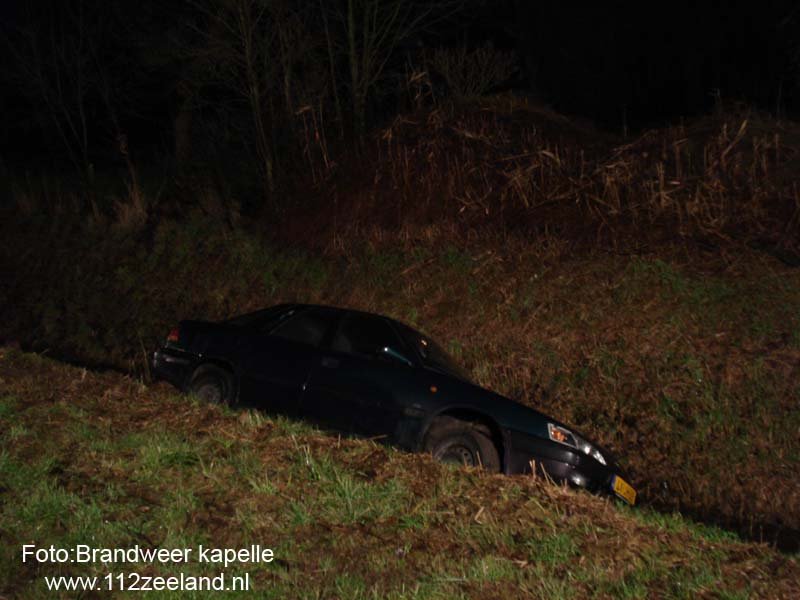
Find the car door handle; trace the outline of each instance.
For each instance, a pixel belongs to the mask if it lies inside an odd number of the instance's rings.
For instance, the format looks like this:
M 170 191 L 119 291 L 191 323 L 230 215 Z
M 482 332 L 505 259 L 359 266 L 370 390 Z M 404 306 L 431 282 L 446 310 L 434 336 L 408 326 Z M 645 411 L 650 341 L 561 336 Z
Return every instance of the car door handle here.
M 335 358 L 329 357 L 323 357 L 321 363 L 322 366 L 328 368 L 337 368 L 340 364 L 340 360 Z

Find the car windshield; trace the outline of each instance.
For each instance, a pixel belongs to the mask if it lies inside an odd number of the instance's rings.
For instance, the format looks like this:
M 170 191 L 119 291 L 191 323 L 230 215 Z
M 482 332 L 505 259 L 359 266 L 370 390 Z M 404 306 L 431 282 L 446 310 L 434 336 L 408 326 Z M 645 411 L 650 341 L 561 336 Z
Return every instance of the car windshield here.
M 470 382 L 470 374 L 462 367 L 436 342 L 428 336 L 400 323 L 400 332 L 406 343 L 415 349 L 420 356 L 424 365 Z

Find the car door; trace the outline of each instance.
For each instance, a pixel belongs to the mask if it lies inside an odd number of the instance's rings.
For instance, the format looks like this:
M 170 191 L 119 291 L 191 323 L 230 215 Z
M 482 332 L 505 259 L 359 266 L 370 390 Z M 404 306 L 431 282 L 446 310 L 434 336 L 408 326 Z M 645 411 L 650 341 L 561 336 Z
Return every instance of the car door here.
M 377 316 L 354 313 L 345 315 L 338 325 L 328 348 L 313 367 L 303 401 L 303 412 L 322 423 L 341 430 L 363 435 L 391 437 L 402 415 L 402 407 L 414 390 L 415 368 L 402 341 L 386 319 Z
M 321 358 L 321 346 L 336 319 L 336 312 L 319 306 L 298 309 L 276 323 L 272 322 L 264 332 L 253 328 L 245 337 L 240 351 L 242 368 L 240 397 L 245 403 L 274 412 L 297 416 L 300 411 L 300 399 L 312 368 Z

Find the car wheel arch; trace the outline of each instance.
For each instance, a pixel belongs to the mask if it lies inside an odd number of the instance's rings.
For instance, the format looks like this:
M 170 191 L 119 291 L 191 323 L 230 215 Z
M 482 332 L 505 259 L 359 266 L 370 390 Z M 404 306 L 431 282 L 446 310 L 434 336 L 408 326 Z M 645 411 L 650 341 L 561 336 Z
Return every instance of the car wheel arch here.
M 184 392 L 188 391 L 193 381 L 198 377 L 208 370 L 217 369 L 221 369 L 230 375 L 232 388 L 232 399 L 233 403 L 237 403 L 239 399 L 239 377 L 232 364 L 226 361 L 212 358 L 204 357 L 204 359 L 198 362 L 187 378 L 184 388 Z
M 471 423 L 485 427 L 489 438 L 496 448 L 500 458 L 502 472 L 506 472 L 507 458 L 506 454 L 508 446 L 505 434 L 497 421 L 485 413 L 470 407 L 460 407 L 456 406 L 443 409 L 427 418 L 419 436 L 417 447 L 423 450 L 427 438 L 436 423 L 444 419 L 453 419 L 459 421 Z

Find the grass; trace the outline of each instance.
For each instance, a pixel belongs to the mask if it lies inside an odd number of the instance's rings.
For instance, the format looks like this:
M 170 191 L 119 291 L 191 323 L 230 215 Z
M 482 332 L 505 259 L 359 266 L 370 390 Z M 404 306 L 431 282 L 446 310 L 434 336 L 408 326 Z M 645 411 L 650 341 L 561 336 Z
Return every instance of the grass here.
M 691 257 L 666 246 L 657 256 L 619 255 L 597 252 L 573 255 L 512 240 L 506 251 L 498 251 L 492 238 L 482 244 L 379 248 L 343 257 L 311 254 L 301 249 L 280 249 L 243 230 L 233 230 L 202 220 L 185 224 L 162 221 L 149 240 L 132 237 L 112 244 L 100 233 L 75 237 L 55 229 L 53 250 L 30 250 L 29 263 L 42 267 L 35 278 L 21 271 L 12 292 L 19 300 L 4 329 L 38 348 L 50 348 L 84 363 L 107 364 L 147 375 L 144 361 L 169 328 L 181 318 L 220 318 L 286 300 L 325 302 L 389 314 L 426 329 L 470 369 L 477 382 L 563 419 L 618 454 L 645 500 L 668 511 L 679 509 L 757 535 L 762 526 L 800 530 L 800 504 L 785 501 L 799 494 L 793 475 L 800 462 L 799 419 L 790 399 L 800 396 L 799 355 L 793 336 L 800 326 L 800 274 L 754 251 L 744 252 L 731 264 L 716 255 Z M 173 431 L 165 430 L 156 445 L 137 443 L 136 452 L 146 463 L 143 474 L 160 461 L 173 470 L 200 460 Z M 38 236 L 39 225 L 9 233 L 16 247 L 28 247 L 25 235 Z M 276 484 L 251 472 L 243 475 L 254 489 L 269 489 Z M 23 425 L 10 425 L 8 435 L 21 441 L 29 434 Z M 360 489 L 344 478 L 342 494 L 358 495 Z M 250 428 L 260 429 L 259 416 L 247 415 Z M 0 403 L 0 412 L 12 410 L 13 399 Z
M 780 554 L 766 546 L 744 542 L 721 530 L 647 509 L 629 509 L 614 502 L 528 478 L 510 478 L 444 467 L 426 457 L 404 454 L 369 442 L 330 437 L 304 424 L 250 412 L 236 413 L 178 398 L 166 385 L 147 387 L 119 374 L 88 372 L 6 348 L 0 358 L 0 378 L 16 409 L 3 413 L 0 440 L 0 479 L 4 501 L 0 509 L 0 528 L 6 541 L 0 550 L 0 593 L 17 597 L 45 597 L 43 576 L 62 574 L 104 574 L 106 565 L 20 565 L 21 544 L 106 547 L 156 546 L 167 547 L 243 547 L 254 542 L 273 548 L 277 561 L 267 564 L 231 566 L 228 573 L 249 574 L 260 597 L 434 598 L 519 597 L 523 595 L 574 598 L 785 597 L 797 592 L 800 570 L 797 558 Z M 115 565 L 116 569 L 170 575 L 176 565 Z M 187 574 L 214 574 L 219 567 L 192 562 L 179 568 Z M 31 431 L 22 441 L 8 437 L 13 426 Z M 172 598 L 168 593 L 152 593 L 153 597 Z
M 360 193 L 340 203 L 344 215 L 368 214 L 374 224 L 383 213 L 402 209 L 408 236 L 430 237 L 430 223 L 437 223 L 444 239 L 453 220 L 461 231 L 482 231 L 488 223 L 504 231 L 522 231 L 534 238 L 572 238 L 583 235 L 615 247 L 646 247 L 655 240 L 680 238 L 715 246 L 737 239 L 766 248 L 797 264 L 800 202 L 791 182 L 795 181 L 795 158 L 800 137 L 796 123 L 779 122 L 766 115 L 739 107 L 675 126 L 643 132 L 633 140 L 620 140 L 512 96 L 499 96 L 456 107 L 442 106 L 426 113 L 400 116 L 376 138 L 376 159 L 369 169 L 352 165 Z M 356 217 L 351 225 L 351 233 L 371 225 Z M 338 238 L 358 238 L 339 230 Z

